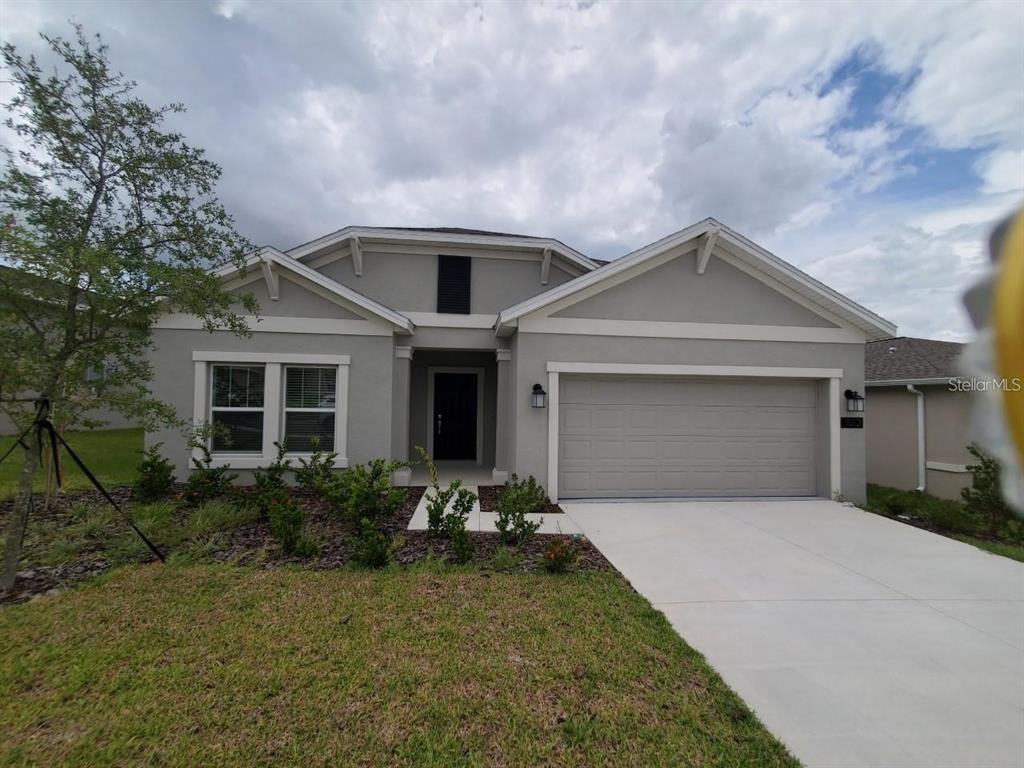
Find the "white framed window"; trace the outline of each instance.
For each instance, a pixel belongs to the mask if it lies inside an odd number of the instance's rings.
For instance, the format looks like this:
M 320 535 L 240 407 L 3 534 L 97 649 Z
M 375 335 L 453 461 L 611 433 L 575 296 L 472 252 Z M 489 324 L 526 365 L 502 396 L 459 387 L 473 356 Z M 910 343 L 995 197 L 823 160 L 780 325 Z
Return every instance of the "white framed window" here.
M 217 364 L 211 366 L 210 387 L 210 422 L 213 427 L 210 449 L 212 453 L 262 454 L 265 416 L 265 365 L 239 365 Z
M 319 437 L 321 449 L 336 452 L 335 468 L 347 468 L 348 389 L 350 357 L 346 355 L 197 351 L 192 353 L 195 370 L 193 417 L 197 425 L 210 423 L 219 426 L 210 444 L 214 465 L 229 464 L 236 469 L 252 469 L 267 466 L 276 456 L 275 442 L 284 440 L 290 455 L 300 456 L 312 450 L 311 437 Z M 216 433 L 227 433 L 228 439 L 218 437 Z M 198 448 L 192 456 L 202 458 Z
M 314 438 L 318 440 L 319 447 L 326 451 L 333 451 L 335 447 L 337 375 L 337 367 L 319 366 L 301 366 L 287 365 L 284 370 L 284 428 L 283 437 L 289 453 L 312 452 Z

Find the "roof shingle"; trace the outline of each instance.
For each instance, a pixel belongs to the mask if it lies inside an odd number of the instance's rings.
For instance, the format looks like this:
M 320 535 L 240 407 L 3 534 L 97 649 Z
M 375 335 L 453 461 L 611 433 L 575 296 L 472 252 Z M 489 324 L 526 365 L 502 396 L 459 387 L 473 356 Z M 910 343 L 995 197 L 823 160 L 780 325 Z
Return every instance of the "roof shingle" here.
M 965 345 L 960 343 L 909 337 L 896 337 L 867 343 L 865 347 L 865 378 L 866 382 L 879 381 L 907 381 L 953 377 L 961 374 L 956 364 Z

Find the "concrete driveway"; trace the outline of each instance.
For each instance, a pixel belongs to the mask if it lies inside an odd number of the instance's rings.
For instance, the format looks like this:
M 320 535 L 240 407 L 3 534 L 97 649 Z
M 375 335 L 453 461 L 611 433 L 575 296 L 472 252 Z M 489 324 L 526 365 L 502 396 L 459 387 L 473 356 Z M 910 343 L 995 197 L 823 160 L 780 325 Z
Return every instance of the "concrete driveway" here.
M 983 768 L 1024 766 L 1024 565 L 851 507 L 824 500 L 783 501 L 643 502 L 562 503 L 563 508 L 629 581 L 671 620 L 677 631 L 709 661 L 799 759 L 812 768 L 834 766 Z

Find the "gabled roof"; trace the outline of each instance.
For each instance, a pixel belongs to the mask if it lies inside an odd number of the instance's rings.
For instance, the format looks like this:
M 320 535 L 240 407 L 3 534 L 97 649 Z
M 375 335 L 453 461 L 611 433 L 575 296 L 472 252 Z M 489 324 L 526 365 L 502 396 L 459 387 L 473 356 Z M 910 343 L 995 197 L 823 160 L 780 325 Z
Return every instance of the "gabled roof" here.
M 643 247 L 577 278 L 503 310 L 499 314 L 496 326 L 497 331 L 524 316 L 687 243 L 713 233 L 718 247 L 726 247 L 729 253 L 863 331 L 869 339 L 887 338 L 895 334 L 896 326 L 784 261 L 713 218 L 707 218 L 682 230 Z
M 909 337 L 896 337 L 872 342 L 865 345 L 865 379 L 867 384 L 890 383 L 909 383 L 940 380 L 945 381 L 960 374 L 957 363 L 965 345 L 960 343 Z
M 254 267 L 262 268 L 262 264 L 268 264 L 285 269 L 308 280 L 339 297 L 363 309 L 408 333 L 413 333 L 414 325 L 408 317 L 328 277 L 322 273 L 271 247 L 263 247 L 259 252 L 247 258 L 245 262 L 245 270 Z M 231 264 L 216 271 L 217 275 L 225 280 L 242 275 L 243 271 Z
M 287 255 L 296 259 L 301 259 L 353 238 L 363 241 L 396 242 L 422 242 L 453 245 L 472 245 L 540 251 L 550 248 L 552 252 L 587 271 L 595 269 L 599 264 L 556 239 L 491 232 L 480 230 L 441 227 L 427 228 L 350 226 L 287 250 Z

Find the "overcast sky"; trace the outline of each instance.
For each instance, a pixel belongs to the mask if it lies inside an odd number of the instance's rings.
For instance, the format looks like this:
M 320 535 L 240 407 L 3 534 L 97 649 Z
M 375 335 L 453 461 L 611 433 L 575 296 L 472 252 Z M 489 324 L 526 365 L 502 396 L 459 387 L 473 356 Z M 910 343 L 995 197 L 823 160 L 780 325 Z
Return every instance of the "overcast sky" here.
M 899 325 L 901 334 L 961 340 L 967 332 L 958 293 L 986 268 L 985 238 L 993 222 L 1024 200 L 1024 3 L 718 3 L 368 4 L 250 2 L 0 2 L 0 35 L 27 51 L 40 49 L 39 32 L 67 34 L 71 18 L 110 43 L 113 61 L 153 104 L 180 100 L 190 109 L 175 124 L 225 169 L 220 194 L 246 236 L 284 249 L 350 224 L 472 227 L 555 237 L 591 256 L 614 258 L 711 215 Z

